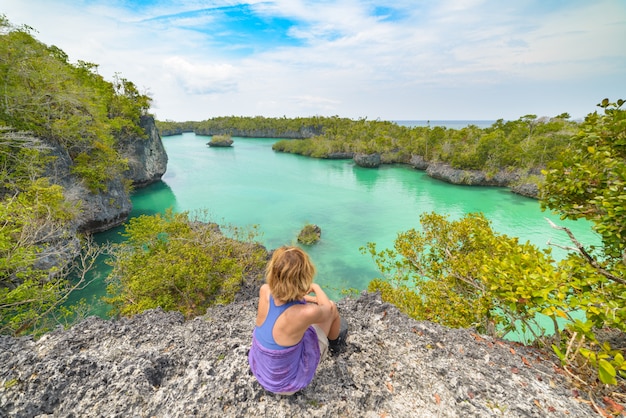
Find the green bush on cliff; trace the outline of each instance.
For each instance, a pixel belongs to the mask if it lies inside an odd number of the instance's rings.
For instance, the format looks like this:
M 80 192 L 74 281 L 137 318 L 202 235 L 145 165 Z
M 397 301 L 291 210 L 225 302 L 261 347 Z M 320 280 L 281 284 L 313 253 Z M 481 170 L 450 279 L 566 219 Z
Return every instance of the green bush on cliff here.
M 68 238 L 68 225 L 79 209 L 67 203 L 61 187 L 50 183 L 42 174 L 47 161 L 45 145 L 39 140 L 28 135 L 5 130 L 0 132 L 0 184 L 1 197 L 0 216 L 0 333 L 18 335 L 23 333 L 40 334 L 58 325 L 57 319 L 50 314 L 66 299 L 72 287 L 67 278 L 68 272 L 74 265 L 63 265 L 54 268 L 46 267 L 46 259 L 57 256 L 49 252 L 51 242 L 62 242 Z
M 0 126 L 8 126 L 16 130 L 32 132 L 35 136 L 60 145 L 65 149 L 74 162 L 74 172 L 81 176 L 92 191 L 105 190 L 107 180 L 114 178 L 127 169 L 127 163 L 119 155 L 116 148 L 119 139 L 146 136 L 139 124 L 141 116 L 148 111 L 151 99 L 139 92 L 132 82 L 117 75 L 112 83 L 105 80 L 97 73 L 97 65 L 83 61 L 73 64 L 68 61 L 68 56 L 56 46 L 48 46 L 36 40 L 31 34 L 33 29 L 27 26 L 15 27 L 5 17 L 0 15 Z
M 174 213 L 169 209 L 164 215 L 144 216 L 131 219 L 127 225 L 124 235 L 128 240 L 115 246 L 110 264 L 114 267 L 108 279 L 107 291 L 109 295 L 105 300 L 114 306 L 114 313 L 129 316 L 153 308 L 160 307 L 165 310 L 177 310 L 190 317 L 203 314 L 211 304 L 230 302 L 248 275 L 260 274 L 265 264 L 266 252 L 262 247 L 252 242 L 255 235 L 254 231 L 243 237 L 244 230 L 234 230 L 236 240 L 220 233 L 216 225 L 199 222 L 190 218 L 188 213 Z

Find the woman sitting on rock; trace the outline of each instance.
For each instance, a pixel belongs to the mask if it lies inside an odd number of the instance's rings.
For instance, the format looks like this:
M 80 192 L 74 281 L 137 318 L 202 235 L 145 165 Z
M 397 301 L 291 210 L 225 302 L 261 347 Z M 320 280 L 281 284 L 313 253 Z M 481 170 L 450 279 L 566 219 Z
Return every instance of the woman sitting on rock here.
M 251 370 L 263 388 L 277 394 L 290 395 L 307 386 L 312 380 L 320 360 L 325 356 L 329 347 L 332 352 L 336 352 L 345 342 L 347 331 L 347 324 L 340 316 L 336 306 L 313 280 L 315 273 L 315 268 L 306 253 L 298 247 L 282 247 L 275 250 L 266 268 L 266 283 L 261 287 L 255 328 L 253 332 L 252 343 L 248 358 Z

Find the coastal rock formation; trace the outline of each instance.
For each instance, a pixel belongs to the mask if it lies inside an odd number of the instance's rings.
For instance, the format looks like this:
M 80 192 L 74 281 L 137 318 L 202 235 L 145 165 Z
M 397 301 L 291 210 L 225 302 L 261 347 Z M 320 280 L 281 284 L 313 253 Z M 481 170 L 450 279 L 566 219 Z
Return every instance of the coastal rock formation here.
M 51 155 L 56 157 L 48 167 L 46 175 L 55 183 L 64 187 L 66 200 L 79 204 L 81 209 L 76 222 L 76 229 L 83 232 L 93 233 L 103 231 L 114 227 L 124 222 L 127 218 L 132 208 L 129 194 L 125 184 L 125 180 L 130 180 L 135 187 L 142 187 L 159 180 L 166 171 L 167 161 L 167 156 L 153 119 L 150 115 L 141 118 L 141 124 L 148 136 L 144 138 L 131 137 L 119 140 L 119 151 L 122 158 L 126 158 L 129 163 L 129 170 L 121 177 L 110 180 L 106 186 L 106 191 L 95 193 L 89 190 L 81 180 L 71 170 L 73 163 L 67 151 L 54 142 L 48 144 L 51 149 Z
M 263 138 L 305 139 L 318 135 L 322 135 L 323 131 L 320 127 L 303 126 L 296 130 L 280 130 L 269 128 L 251 128 L 247 129 L 227 128 L 208 128 L 198 127 L 194 129 L 195 134 L 207 136 L 218 135 L 228 135 L 238 137 Z
M 234 142 L 230 136 L 220 135 L 214 135 L 212 139 L 207 144 L 208 146 L 213 147 L 231 147 L 233 143 Z
M 248 370 L 247 358 L 256 310 L 255 298 L 241 298 L 232 304 L 210 309 L 205 316 L 186 321 L 177 313 L 152 310 L 129 319 L 107 320 L 92 317 L 66 331 L 57 330 L 37 340 L 0 336 L 0 416 L 109 417 L 214 417 L 298 416 L 331 417 L 578 417 L 594 415 L 591 407 L 576 399 L 554 356 L 511 343 L 478 335 L 471 330 L 446 328 L 427 322 L 414 321 L 381 300 L 378 294 L 363 293 L 359 298 L 339 300 L 338 308 L 351 325 L 346 347 L 340 354 L 324 358 L 311 385 L 289 398 L 265 392 Z
M 324 158 L 329 159 L 335 160 L 339 159 L 353 159 L 355 154 L 354 152 L 333 152 Z
M 517 194 L 528 197 L 534 198 L 538 198 L 539 194 L 539 189 L 536 183 L 523 183 L 510 186 L 511 191 Z
M 519 172 L 512 172 L 498 171 L 494 176 L 489 176 L 484 171 L 476 170 L 468 170 L 456 169 L 447 164 L 437 163 L 432 163 L 427 166 L 426 172 L 431 177 L 455 184 L 493 186 L 505 187 L 519 179 Z
M 132 181 L 135 187 L 142 187 L 153 183 L 160 180 L 166 171 L 167 167 L 168 158 L 154 120 L 153 116 L 141 116 L 140 125 L 147 134 L 147 138 L 131 138 L 120 141 L 120 151 L 123 157 L 128 159 L 129 163 L 129 171 L 125 173 L 126 177 Z
M 381 162 L 381 155 L 377 153 L 367 154 L 362 153 L 358 153 L 354 155 L 353 159 L 356 165 L 367 168 L 376 168 L 380 166 Z
M 55 157 L 49 166 L 45 175 L 50 178 L 52 182 L 58 184 L 64 188 L 64 195 L 66 200 L 78 206 L 80 210 L 74 224 L 76 230 L 87 232 L 100 232 L 116 226 L 125 221 L 132 208 L 129 196 L 124 185 L 124 178 L 116 178 L 107 182 L 105 192 L 93 193 L 78 176 L 71 171 L 73 163 L 67 151 L 57 144 L 51 143 L 51 154 Z
M 425 160 L 423 156 L 417 155 L 412 155 L 408 164 L 412 167 L 419 170 L 425 170 L 430 177 L 453 184 L 480 186 L 486 186 L 509 187 L 512 192 L 532 198 L 537 198 L 539 193 L 537 184 L 529 182 L 522 181 L 529 173 L 540 177 L 541 173 L 532 172 L 528 173 L 520 170 L 501 170 L 493 174 L 489 174 L 484 171 L 478 170 L 467 170 L 454 168 L 448 164 L 442 163 L 433 163 Z
M 420 170 L 426 170 L 428 167 L 429 163 L 425 160 L 423 156 L 419 155 L 411 155 L 411 157 L 409 163 L 413 168 Z
M 308 224 L 303 227 L 298 236 L 297 239 L 298 242 L 308 245 L 313 244 L 317 242 L 321 239 L 321 235 L 322 233 L 321 229 L 318 225 L 312 224 Z

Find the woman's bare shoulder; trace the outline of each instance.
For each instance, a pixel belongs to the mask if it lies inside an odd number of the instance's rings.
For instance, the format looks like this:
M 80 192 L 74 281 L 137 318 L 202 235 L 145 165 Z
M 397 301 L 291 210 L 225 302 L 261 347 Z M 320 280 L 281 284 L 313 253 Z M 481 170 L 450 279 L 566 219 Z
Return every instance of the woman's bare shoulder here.
M 270 293 L 269 285 L 266 283 L 262 285 L 259 291 L 259 295 L 262 296 L 266 295 Z
M 290 314 L 290 320 L 294 320 L 307 326 L 318 322 L 320 321 L 320 316 L 323 315 L 322 311 L 318 305 L 314 303 L 305 303 L 303 304 L 297 304 L 291 307 L 287 310 Z

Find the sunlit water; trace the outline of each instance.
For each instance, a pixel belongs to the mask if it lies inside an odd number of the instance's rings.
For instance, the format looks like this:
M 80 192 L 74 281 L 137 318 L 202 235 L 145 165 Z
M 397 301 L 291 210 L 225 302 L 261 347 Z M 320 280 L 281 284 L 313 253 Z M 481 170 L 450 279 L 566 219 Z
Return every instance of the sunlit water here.
M 322 240 L 311 246 L 304 246 L 318 269 L 317 280 L 334 300 L 340 298 L 342 289 L 365 289 L 369 281 L 380 276 L 372 259 L 358 250 L 369 242 L 376 242 L 379 249 L 391 248 L 398 232 L 419 227 L 419 217 L 421 213 L 434 211 L 457 219 L 470 212 L 483 212 L 490 221 L 494 230 L 544 248 L 549 240 L 562 245 L 570 244 L 564 234 L 550 227 L 545 217 L 572 229 L 582 242 L 597 241 L 588 223 L 559 221 L 558 216 L 543 212 L 536 200 L 516 195 L 505 188 L 458 186 L 432 179 L 423 172 L 404 166 L 383 166 L 377 169 L 367 169 L 355 166 L 352 160 L 323 160 L 276 152 L 271 148 L 276 139 L 235 138 L 231 148 L 211 148 L 206 145 L 210 138 L 188 133 L 162 138 L 170 160 L 162 182 L 140 190 L 132 197 L 134 208 L 132 216 L 161 212 L 170 207 L 177 211 L 207 210 L 214 222 L 240 226 L 257 225 L 262 234 L 259 239 L 269 250 L 284 244 L 295 244 L 300 229 L 307 223 L 317 224 L 322 230 Z M 100 278 L 74 297 L 104 296 L 103 271 Z M 119 240 L 119 233 L 123 227 L 97 236 L 99 240 Z M 94 312 L 104 316 L 107 307 L 99 306 Z M 557 259 L 563 256 L 562 250 L 554 248 L 553 253 Z

